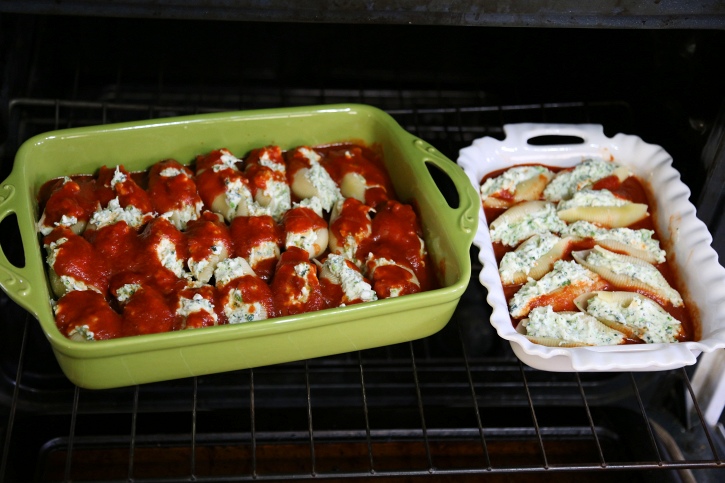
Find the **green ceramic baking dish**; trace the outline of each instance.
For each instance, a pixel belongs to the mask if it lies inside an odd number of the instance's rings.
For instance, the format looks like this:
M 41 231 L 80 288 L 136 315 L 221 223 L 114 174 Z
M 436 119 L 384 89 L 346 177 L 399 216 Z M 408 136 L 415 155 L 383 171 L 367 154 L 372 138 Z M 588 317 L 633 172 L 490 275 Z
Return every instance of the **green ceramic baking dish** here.
M 331 105 L 211 114 L 62 130 L 39 135 L 28 140 L 18 151 L 11 174 L 0 186 L 0 220 L 15 213 L 23 245 L 25 264 L 22 268 L 11 264 L 0 248 L 0 286 L 12 299 L 37 318 L 67 378 L 82 388 L 110 388 L 268 365 L 405 342 L 433 334 L 447 324 L 470 279 L 470 247 L 478 224 L 478 196 L 462 170 L 430 145 L 402 129 L 387 113 L 366 105 Z M 241 154 L 255 148 L 276 143 L 285 149 L 303 145 L 321 145 L 351 140 L 380 147 L 399 198 L 418 207 L 427 246 L 437 271 L 441 288 L 427 292 L 317 312 L 248 323 L 92 342 L 78 342 L 67 339 L 56 329 L 50 302 L 51 294 L 44 264 L 44 254 L 35 228 L 39 215 L 36 197 L 43 182 L 61 176 L 94 172 L 102 165 L 123 164 L 128 170 L 144 170 L 161 159 L 172 158 L 188 164 L 198 154 L 222 147 Z M 449 206 L 429 172 L 428 165 L 438 169 L 451 179 L 460 200 L 456 207 Z

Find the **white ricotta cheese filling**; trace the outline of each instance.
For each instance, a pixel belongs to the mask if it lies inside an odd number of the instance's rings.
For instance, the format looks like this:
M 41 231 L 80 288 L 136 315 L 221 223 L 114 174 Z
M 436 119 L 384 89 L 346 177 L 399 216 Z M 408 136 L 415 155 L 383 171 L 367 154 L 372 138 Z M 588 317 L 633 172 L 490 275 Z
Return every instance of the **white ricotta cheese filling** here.
M 536 234 L 559 233 L 566 229 L 566 223 L 561 220 L 556 214 L 556 210 L 553 204 L 545 203 L 541 209 L 509 221 L 500 223 L 495 228 L 490 230 L 490 234 L 492 242 L 499 242 L 507 246 L 516 246 L 522 241 Z
M 211 301 L 203 297 L 201 294 L 197 293 L 191 299 L 184 297 L 180 297 L 177 307 L 176 314 L 182 317 L 186 318 L 190 315 L 197 312 L 206 312 L 210 314 L 215 324 L 218 322 L 218 317 L 214 310 L 214 306 Z
M 249 303 L 244 301 L 242 293 L 239 289 L 233 289 L 229 294 L 223 308 L 225 314 L 228 320 L 229 324 L 236 324 L 266 319 L 268 315 L 263 305 L 258 302 Z
M 232 154 L 232 153 L 225 149 L 221 149 L 222 154 L 220 158 L 221 163 L 215 164 L 212 167 L 213 172 L 217 172 L 228 169 L 238 171 L 237 164 L 242 161 Z
M 361 300 L 364 302 L 377 300 L 377 296 L 370 284 L 365 281 L 363 275 L 358 271 L 347 265 L 344 257 L 340 255 L 330 254 L 324 262 L 324 266 L 332 275 L 338 279 L 346 299 L 349 300 Z
M 625 338 L 623 334 L 602 324 L 593 316 L 582 312 L 568 313 L 560 313 L 554 312 L 551 306 L 533 308 L 529 315 L 529 320 L 526 328 L 528 336 L 556 339 L 565 342 L 574 342 L 597 346 L 606 345 L 617 345 L 622 343 Z
M 232 180 L 227 178 L 224 179 L 225 187 L 225 198 L 228 205 L 229 209 L 225 216 L 229 221 L 234 217 L 237 209 L 241 203 L 246 203 L 249 207 L 253 202 L 251 192 L 245 184 L 239 179 Z
M 567 286 L 580 284 L 591 285 L 598 279 L 597 275 L 574 261 L 570 261 L 558 260 L 554 265 L 552 270 L 537 281 L 531 279 L 518 290 L 511 299 L 509 303 L 509 307 L 511 315 L 516 318 L 524 316 L 526 308 L 538 297 L 552 293 Z
M 306 178 L 317 190 L 320 201 L 325 211 L 330 211 L 335 202 L 343 197 L 338 186 L 329 174 L 319 162 L 320 157 L 316 152 L 302 147 L 301 151 L 308 160 L 310 164 L 309 169 L 306 174 Z
M 288 247 L 295 246 L 311 253 L 315 251 L 314 246 L 318 238 L 316 230 L 312 229 L 301 233 L 290 232 L 286 233 L 285 242 L 285 246 Z
M 666 259 L 666 254 L 665 250 L 661 249 L 659 241 L 653 237 L 655 231 L 646 229 L 615 228 L 611 229 L 603 228 L 586 221 L 576 221 L 568 226 L 564 233 L 567 235 L 582 238 L 592 238 L 597 241 L 607 240 L 616 241 L 634 248 L 648 252 L 658 263 L 663 263 Z
M 201 273 L 208 267 L 211 262 L 212 255 L 206 258 L 199 260 L 195 260 L 191 258 L 188 259 L 187 264 L 192 275 L 194 277 L 198 279 Z
M 570 199 L 561 201 L 558 204 L 557 211 L 561 211 L 572 208 L 581 207 L 617 207 L 626 205 L 631 203 L 630 201 L 617 197 L 610 191 L 606 189 L 598 190 L 584 189 L 575 193 Z
M 495 194 L 506 192 L 515 193 L 517 184 L 540 175 L 552 172 L 543 166 L 524 166 L 511 168 L 495 178 L 489 178 L 483 184 L 480 189 L 482 200 Z
M 101 208 L 94 212 L 91 218 L 90 223 L 99 229 L 116 223 L 124 220 L 131 228 L 136 228 L 144 224 L 147 220 L 146 215 L 139 209 L 132 205 L 128 205 L 125 209 L 121 207 L 118 197 L 109 201 L 107 208 Z
M 159 175 L 163 177 L 174 177 L 180 175 L 186 175 L 186 173 L 182 170 L 178 168 L 173 167 L 169 167 L 160 171 Z
M 644 333 L 640 337 L 647 343 L 658 343 L 677 342 L 676 336 L 682 332 L 682 323 L 660 308 L 655 302 L 645 297 L 634 297 L 626 306 L 616 302 L 609 302 L 600 297 L 594 297 L 588 301 L 587 313 L 601 319 L 613 321 L 628 326 L 643 329 Z
M 257 265 L 260 262 L 272 258 L 276 258 L 278 253 L 278 248 L 277 244 L 273 241 L 267 241 L 259 244 L 253 247 L 250 251 L 248 259 L 249 264 L 253 267 Z
M 164 213 L 160 216 L 167 219 L 172 222 L 177 229 L 181 230 L 185 230 L 189 221 L 196 220 L 199 216 L 203 208 L 203 202 L 200 201 L 193 205 L 191 204 L 184 205 L 183 207 Z
M 71 276 L 65 275 L 60 275 L 61 282 L 68 292 L 73 291 L 89 291 L 91 290 L 96 292 L 101 293 L 99 289 L 95 286 L 89 285 L 82 281 L 78 280 Z
M 62 237 L 46 246 L 48 253 L 48 255 L 46 259 L 47 263 L 51 268 L 54 267 L 55 262 L 60 249 L 61 245 L 68 241 L 68 238 Z
M 111 180 L 110 184 L 110 188 L 114 190 L 116 189 L 116 185 L 119 184 L 123 183 L 127 180 L 127 176 L 120 170 L 120 166 L 117 166 L 115 170 L 114 175 Z
M 294 299 L 301 303 L 305 303 L 308 301 L 310 293 L 311 293 L 309 284 L 308 275 L 310 271 L 310 267 L 308 263 L 301 262 L 294 266 L 294 270 L 296 275 L 301 278 L 304 279 L 305 283 L 300 292 L 299 296 Z
M 228 258 L 219 262 L 214 271 L 214 276 L 218 287 L 224 286 L 233 280 L 241 277 L 247 275 L 254 273 L 246 260 L 240 256 L 235 258 Z
M 68 338 L 75 340 L 81 339 L 87 341 L 95 341 L 95 332 L 91 331 L 89 325 L 83 325 L 81 326 L 76 326 L 67 334 Z
M 169 238 L 162 238 L 155 247 L 155 251 L 158 259 L 162 266 L 173 272 L 176 276 L 180 278 L 184 277 L 184 262 L 183 258 L 178 257 L 175 245 Z
M 556 201 L 570 198 L 577 191 L 584 188 L 589 185 L 612 174 L 621 165 L 608 161 L 594 158 L 585 160 L 578 164 L 573 170 L 561 171 L 552 179 L 543 192 L 545 199 L 552 201 Z
M 118 302 L 123 303 L 127 302 L 136 292 L 142 288 L 141 284 L 131 283 L 122 286 L 116 290 L 116 298 Z
M 499 271 L 503 284 L 513 284 L 514 274 L 522 272 L 527 275 L 537 264 L 539 259 L 551 250 L 554 246 L 562 238 L 550 233 L 543 233 L 545 234 L 535 235 L 522 243 L 515 251 L 507 252 L 503 257 L 499 266 Z
M 268 180 L 265 189 L 261 192 L 264 196 L 270 199 L 269 205 L 262 207 L 261 205 L 259 210 L 266 214 L 272 216 L 275 220 L 279 220 L 283 216 L 285 212 L 291 208 L 291 193 L 289 185 L 285 182 L 282 181 Z
M 259 160 L 260 165 L 269 168 L 274 171 L 280 173 L 286 173 L 286 166 L 282 163 L 277 162 L 271 159 L 268 152 L 264 151 L 260 157 Z

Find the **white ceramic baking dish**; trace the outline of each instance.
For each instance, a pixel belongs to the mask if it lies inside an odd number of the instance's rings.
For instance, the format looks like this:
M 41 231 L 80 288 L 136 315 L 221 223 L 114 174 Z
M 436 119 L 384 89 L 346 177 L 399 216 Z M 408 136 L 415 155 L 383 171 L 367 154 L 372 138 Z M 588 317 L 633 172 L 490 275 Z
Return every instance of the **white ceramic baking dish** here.
M 556 167 L 570 167 L 585 159 L 595 157 L 612 160 L 629 167 L 648 191 L 655 224 L 670 262 L 679 275 L 681 284 L 679 288 L 700 328 L 696 341 L 680 343 L 571 348 L 555 348 L 534 344 L 515 330 L 510 317 L 489 234 L 488 224 L 482 206 L 479 211 L 479 225 L 473 244 L 479 248 L 479 259 L 484 266 L 478 279 L 488 291 L 487 300 L 493 310 L 490 321 L 501 337 L 509 341 L 516 356 L 527 365 L 538 369 L 561 372 L 568 371 L 596 372 L 601 371 L 648 371 L 672 369 L 694 364 L 701 353 L 725 347 L 725 268 L 719 264 L 717 252 L 711 247 L 712 238 L 705 224 L 697 218 L 695 208 L 689 199 L 690 191 L 680 179 L 680 173 L 672 167 L 672 158 L 662 147 L 646 143 L 638 136 L 618 134 L 610 138 L 604 134 L 603 126 L 590 124 L 546 124 L 523 123 L 504 126 L 505 140 L 486 137 L 475 140 L 472 145 L 461 150 L 458 162 L 475 188 L 479 190 L 481 179 L 490 172 L 520 164 L 543 164 Z M 540 136 L 562 136 L 561 144 L 533 145 L 529 141 Z M 581 139 L 581 143 L 567 144 L 571 137 Z

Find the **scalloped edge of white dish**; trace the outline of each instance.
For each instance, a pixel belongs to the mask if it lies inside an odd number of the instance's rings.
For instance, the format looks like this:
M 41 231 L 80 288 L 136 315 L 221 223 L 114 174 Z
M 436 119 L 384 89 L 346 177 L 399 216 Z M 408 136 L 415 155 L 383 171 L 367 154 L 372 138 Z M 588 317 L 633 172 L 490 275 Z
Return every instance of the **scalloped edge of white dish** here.
M 534 344 L 514 329 L 505 298 L 482 205 L 479 211 L 479 227 L 472 243 L 479 248 L 479 260 L 484 265 L 478 280 L 488 290 L 487 301 L 493 309 L 490 322 L 500 337 L 509 341 L 516 356 L 524 363 L 536 369 L 558 372 L 658 371 L 674 369 L 694 364 L 700 354 L 725 347 L 725 268 L 719 263 L 717 253 L 711 246 L 712 238 L 705 224 L 697 218 L 695 206 L 689 201 L 690 189 L 681 181 L 679 172 L 672 166 L 672 158 L 662 147 L 646 143 L 639 136 L 618 134 L 610 138 L 604 134 L 603 126 L 595 124 L 554 124 L 523 123 L 504 125 L 505 140 L 486 137 L 477 139 L 469 146 L 460 150 L 458 161 L 474 187 L 480 192 L 480 180 L 490 172 L 517 165 L 538 163 L 556 167 L 570 167 L 590 157 L 609 159 L 629 167 L 647 189 L 653 205 L 651 212 L 669 262 L 674 265 L 680 280 L 679 289 L 699 324 L 701 337 L 697 340 L 684 343 L 572 348 L 555 348 Z M 584 140 L 581 144 L 534 146 L 527 141 L 538 136 L 573 136 Z

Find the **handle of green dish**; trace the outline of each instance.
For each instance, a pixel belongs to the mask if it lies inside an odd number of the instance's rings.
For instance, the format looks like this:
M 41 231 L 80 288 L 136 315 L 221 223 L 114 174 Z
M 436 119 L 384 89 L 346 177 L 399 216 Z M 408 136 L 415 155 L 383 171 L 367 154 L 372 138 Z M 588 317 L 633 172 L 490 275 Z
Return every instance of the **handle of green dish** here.
M 5 291 L 12 300 L 25 309 L 37 316 L 37 308 L 33 306 L 32 300 L 33 296 L 33 285 L 39 283 L 35 278 L 38 273 L 42 273 L 42 267 L 34 267 L 30 250 L 34 249 L 37 242 L 34 231 L 28 231 L 27 226 L 34 226 L 33 221 L 25 219 L 29 215 L 26 210 L 21 209 L 22 198 L 17 194 L 18 186 L 12 174 L 0 184 L 0 222 L 10 215 L 15 214 L 17 218 L 26 264 L 22 267 L 18 267 L 10 262 L 0 246 L 0 288 Z
M 424 152 L 423 162 L 432 164 L 448 176 L 457 190 L 459 201 L 458 206 L 454 208 L 447 205 L 453 212 L 454 216 L 444 219 L 449 221 L 465 235 L 462 241 L 467 244 L 471 244 L 478 225 L 479 201 L 478 194 L 472 186 L 463 169 L 432 146 L 419 138 L 415 138 L 413 142 L 416 148 Z

